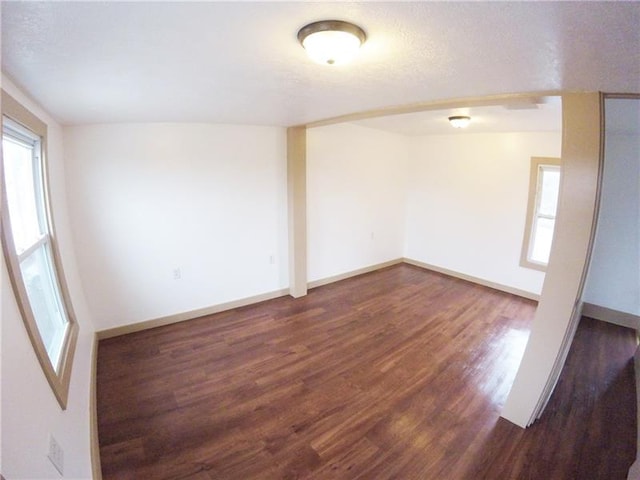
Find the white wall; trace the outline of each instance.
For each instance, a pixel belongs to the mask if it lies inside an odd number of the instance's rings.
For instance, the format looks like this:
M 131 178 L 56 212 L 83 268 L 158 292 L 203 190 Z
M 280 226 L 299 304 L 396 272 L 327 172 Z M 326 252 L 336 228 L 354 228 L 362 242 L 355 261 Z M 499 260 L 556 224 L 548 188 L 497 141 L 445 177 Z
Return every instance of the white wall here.
M 607 99 L 605 105 L 605 126 L 614 125 L 613 130 L 608 127 L 605 136 L 605 146 L 604 169 L 596 236 L 583 301 L 629 314 L 640 315 L 640 100 L 624 99 Z M 619 121 L 620 117 L 624 118 L 624 131 L 618 130 L 614 127 Z
M 69 198 L 80 269 L 87 281 L 85 287 L 87 299 L 99 330 L 186 312 L 287 288 L 286 132 L 283 128 L 200 124 L 121 124 L 72 127 L 65 129 Z M 181 269 L 181 279 L 174 279 L 174 269 Z
M 86 479 L 91 477 L 89 425 L 89 393 L 92 343 L 94 331 L 91 318 L 84 299 L 84 294 L 76 266 L 67 210 L 68 205 L 65 190 L 62 132 L 60 127 L 43 111 L 26 98 L 8 79 L 3 77 L 2 88 L 48 124 L 49 151 L 48 155 L 52 206 L 60 252 L 74 310 L 80 327 L 78 341 L 74 359 L 67 409 L 62 411 L 40 367 L 26 332 L 8 278 L 7 267 L 2 259 L 1 325 L 2 335 L 2 360 L 1 373 L 2 395 L 1 403 L 2 419 L 2 473 L 7 480 L 61 478 L 46 456 L 50 433 L 54 435 L 64 452 L 65 478 Z
M 403 247 L 407 149 L 405 137 L 351 124 L 340 124 L 307 129 L 307 219 L 308 241 L 308 280 L 312 281 L 326 278 L 402 257 Z
M 544 276 L 542 272 L 519 266 L 527 206 L 530 160 L 532 156 L 560 157 L 561 132 L 522 133 L 457 134 L 414 137 L 409 139 L 409 158 L 405 256 L 411 259 L 534 294 L 541 293 Z

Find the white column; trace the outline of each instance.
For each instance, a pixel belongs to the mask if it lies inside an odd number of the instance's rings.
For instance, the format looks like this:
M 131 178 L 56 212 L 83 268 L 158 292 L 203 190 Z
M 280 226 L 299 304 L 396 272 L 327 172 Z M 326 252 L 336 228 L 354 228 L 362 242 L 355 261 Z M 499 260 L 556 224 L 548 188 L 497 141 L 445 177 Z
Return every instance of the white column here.
M 589 93 L 566 94 L 562 96 L 563 118 L 562 178 L 554 238 L 550 258 L 539 304 L 533 321 L 531 333 L 522 361 L 502 414 L 504 418 L 524 428 L 528 426 L 540 416 L 554 388 L 565 360 L 579 320 L 581 307 L 580 302 L 586 272 L 591 252 L 599 189 L 601 129 L 601 113 L 600 94 L 593 92 Z

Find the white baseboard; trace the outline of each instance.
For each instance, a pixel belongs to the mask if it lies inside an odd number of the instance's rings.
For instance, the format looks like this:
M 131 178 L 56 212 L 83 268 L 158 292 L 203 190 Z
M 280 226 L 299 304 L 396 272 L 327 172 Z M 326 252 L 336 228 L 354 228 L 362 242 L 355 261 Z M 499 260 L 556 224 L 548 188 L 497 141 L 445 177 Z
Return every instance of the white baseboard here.
M 290 294 L 289 289 L 283 289 L 263 294 L 234 301 L 177 314 L 126 325 L 111 328 L 96 332 L 98 340 L 105 339 L 154 328 L 181 322 L 233 309 L 288 295 Z M 309 289 L 332 283 L 362 274 L 371 272 L 394 265 L 402 263 L 403 259 L 400 258 L 374 265 L 326 278 L 307 283 Z
M 636 329 L 640 328 L 640 316 L 585 302 L 582 308 L 582 315 L 602 321 L 629 328 Z
M 539 302 L 540 295 L 530 292 L 505 285 L 493 282 L 477 277 L 450 270 L 448 269 L 432 265 L 419 261 L 407 258 L 402 259 L 405 263 L 440 273 L 467 281 L 511 294 Z
M 325 285 L 363 274 L 372 272 L 380 269 L 399 264 L 404 262 L 402 258 L 399 258 L 373 265 L 337 275 L 313 281 L 308 283 L 308 288 L 310 289 Z
M 263 294 L 220 304 L 173 315 L 158 318 L 103 330 L 97 332 L 98 339 L 100 340 L 127 334 L 181 322 L 237 308 L 284 296 L 289 294 L 289 289 L 281 289 Z
M 282 289 L 263 294 L 238 300 L 173 315 L 103 330 L 96 332 L 97 339 L 100 340 L 163 326 L 189 320 L 225 311 L 284 296 L 289 294 L 289 289 Z M 539 301 L 539 295 L 529 292 L 450 270 L 407 258 L 399 258 L 336 275 L 307 283 L 309 289 L 315 288 L 349 278 L 371 272 L 402 263 L 406 263 L 415 266 L 447 275 L 532 300 Z

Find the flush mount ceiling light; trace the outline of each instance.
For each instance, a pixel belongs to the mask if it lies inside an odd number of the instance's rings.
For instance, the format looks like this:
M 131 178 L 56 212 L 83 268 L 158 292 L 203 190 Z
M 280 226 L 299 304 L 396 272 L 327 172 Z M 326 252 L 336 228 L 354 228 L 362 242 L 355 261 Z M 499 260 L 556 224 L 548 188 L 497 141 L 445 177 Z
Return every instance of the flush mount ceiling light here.
M 448 119 L 451 124 L 454 128 L 466 128 L 469 124 L 471 120 L 472 119 L 468 116 L 452 116 L 448 117 Z
M 366 34 L 361 28 L 354 24 L 338 20 L 325 20 L 308 24 L 299 30 L 297 37 L 311 59 L 318 63 L 329 65 L 338 65 L 350 61 L 356 54 L 359 48 L 366 41 Z

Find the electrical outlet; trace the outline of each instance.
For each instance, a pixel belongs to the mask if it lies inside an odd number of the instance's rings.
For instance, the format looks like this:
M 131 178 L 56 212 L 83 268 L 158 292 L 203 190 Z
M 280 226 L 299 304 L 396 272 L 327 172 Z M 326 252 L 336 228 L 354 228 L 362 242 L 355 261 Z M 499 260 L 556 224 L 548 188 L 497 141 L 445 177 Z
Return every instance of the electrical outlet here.
M 174 280 L 178 280 L 181 279 L 181 269 L 179 268 L 175 268 L 173 271 L 173 278 Z
M 272 266 L 273 265 L 276 263 L 275 260 L 275 255 L 271 254 L 269 257 L 269 262 Z
M 55 467 L 61 475 L 64 475 L 63 471 L 64 469 L 64 453 L 61 447 L 53 436 L 54 435 L 50 435 L 49 442 L 49 451 L 47 456 L 51 462 Z

